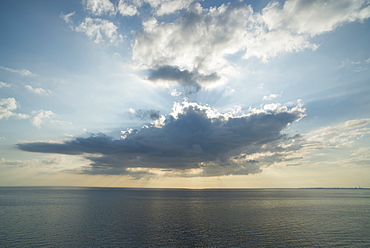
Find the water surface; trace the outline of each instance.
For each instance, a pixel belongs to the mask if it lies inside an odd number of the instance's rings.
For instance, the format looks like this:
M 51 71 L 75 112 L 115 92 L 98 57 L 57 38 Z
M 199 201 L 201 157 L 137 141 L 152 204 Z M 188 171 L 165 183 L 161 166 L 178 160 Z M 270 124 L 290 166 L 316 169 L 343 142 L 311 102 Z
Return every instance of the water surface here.
M 2 247 L 157 247 L 252 247 L 260 246 L 287 247 L 370 247 L 370 190 L 362 189 L 258 189 L 206 190 L 151 189 L 97 188 L 40 187 L 0 187 L 0 243 Z

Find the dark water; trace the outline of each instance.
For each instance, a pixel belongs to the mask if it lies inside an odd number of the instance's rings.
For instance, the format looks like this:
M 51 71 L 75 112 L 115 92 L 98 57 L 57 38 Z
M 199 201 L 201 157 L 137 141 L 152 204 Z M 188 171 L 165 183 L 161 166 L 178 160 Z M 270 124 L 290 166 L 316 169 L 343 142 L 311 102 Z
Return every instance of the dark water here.
M 258 189 L 236 190 L 183 190 L 92 188 L 56 188 L 34 187 L 29 188 L 15 187 L 0 187 L 0 247 L 254 247 L 258 246 L 267 247 L 370 247 L 370 190 L 350 189 Z

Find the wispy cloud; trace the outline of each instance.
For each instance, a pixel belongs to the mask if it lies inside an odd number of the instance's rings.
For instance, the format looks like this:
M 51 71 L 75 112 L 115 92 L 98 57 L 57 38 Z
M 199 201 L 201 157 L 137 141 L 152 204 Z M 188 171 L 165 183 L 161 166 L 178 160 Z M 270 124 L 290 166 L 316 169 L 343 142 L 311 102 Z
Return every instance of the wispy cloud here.
M 62 163 L 63 159 L 62 159 L 59 154 L 58 157 L 56 157 L 48 159 L 42 159 L 22 160 L 9 160 L 4 158 L 0 158 L 0 166 L 3 167 L 12 167 L 10 168 L 19 167 L 41 167 L 51 165 L 58 165 Z
M 3 83 L 5 82 L 0 81 L 0 88 L 7 88 L 11 87 L 11 84 Z
M 72 13 L 65 14 L 61 14 L 60 16 L 67 24 L 71 24 L 72 22 L 71 17 L 75 15 L 75 12 L 70 12 Z
M 0 99 L 0 120 L 5 119 L 7 119 L 11 117 L 19 118 L 20 119 L 24 119 L 29 118 L 29 116 L 25 114 L 17 113 L 13 112 L 18 108 L 19 105 L 15 99 L 16 98 L 4 98 Z
M 50 95 L 51 93 L 51 91 L 46 89 L 40 88 L 35 88 L 30 85 L 25 85 L 25 88 L 29 91 L 36 94 L 41 95 Z
M 340 124 L 333 126 L 326 127 L 310 132 L 306 134 L 306 140 L 304 146 L 310 149 L 333 149 L 343 147 L 347 147 L 351 145 L 356 140 L 366 135 L 370 134 L 370 128 L 365 126 L 370 126 L 370 119 L 357 119 L 355 120 L 350 120 Z
M 75 26 L 74 25 L 70 18 L 73 14 L 71 13 L 65 15 L 61 15 L 61 18 L 64 19 L 67 24 L 69 24 L 71 29 L 75 31 L 83 33 L 97 44 L 101 44 L 116 45 L 122 42 L 123 36 L 117 33 L 117 26 L 113 23 L 109 21 L 104 19 L 87 17 L 79 25 Z
M 356 61 L 349 59 L 345 59 L 347 60 L 342 61 L 340 66 L 337 67 L 337 69 L 344 69 L 359 73 L 360 72 L 366 71 L 370 69 L 370 65 L 369 63 L 370 59 L 364 60 L 360 60 Z
M 267 96 L 263 96 L 263 100 L 267 101 L 270 100 L 277 99 L 275 98 L 281 97 L 281 93 L 279 94 L 271 94 Z
M 19 70 L 20 69 L 12 69 L 7 67 L 1 66 L 0 65 L 0 69 L 1 69 L 15 73 L 19 74 L 23 76 L 34 76 L 36 75 L 31 72 L 31 71 L 23 69 Z

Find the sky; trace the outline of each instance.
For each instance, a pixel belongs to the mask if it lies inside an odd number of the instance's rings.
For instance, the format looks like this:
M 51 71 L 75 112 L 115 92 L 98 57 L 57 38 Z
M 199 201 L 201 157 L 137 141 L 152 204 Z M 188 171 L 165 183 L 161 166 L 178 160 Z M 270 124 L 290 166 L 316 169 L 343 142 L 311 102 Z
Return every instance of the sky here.
M 0 186 L 81 186 L 179 188 L 279 188 L 312 187 L 370 187 L 370 2 L 366 0 L 335 0 L 237 1 L 147 0 L 36 0 L 32 1 L 4 0 L 0 2 L 0 149 Z

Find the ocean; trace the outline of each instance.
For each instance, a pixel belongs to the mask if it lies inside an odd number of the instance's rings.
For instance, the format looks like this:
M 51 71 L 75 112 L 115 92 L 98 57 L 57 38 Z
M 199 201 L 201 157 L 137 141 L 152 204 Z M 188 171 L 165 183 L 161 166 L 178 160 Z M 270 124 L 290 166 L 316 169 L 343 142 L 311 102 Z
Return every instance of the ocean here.
M 42 187 L 0 187 L 0 247 L 7 247 L 370 247 L 370 190 L 363 189 L 151 189 L 107 188 Z

